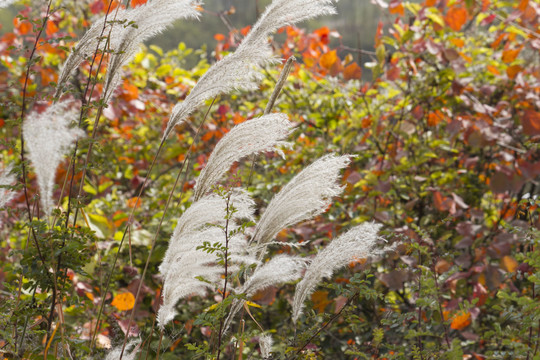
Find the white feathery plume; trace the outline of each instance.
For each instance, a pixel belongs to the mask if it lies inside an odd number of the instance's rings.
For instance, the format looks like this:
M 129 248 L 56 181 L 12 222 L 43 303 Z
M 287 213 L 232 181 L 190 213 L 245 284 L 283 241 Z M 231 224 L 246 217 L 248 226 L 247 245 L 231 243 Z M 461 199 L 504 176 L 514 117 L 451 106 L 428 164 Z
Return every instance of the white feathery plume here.
M 344 234 L 333 240 L 322 250 L 315 256 L 302 279 L 297 285 L 294 297 L 292 319 L 295 324 L 302 311 L 304 302 L 308 296 L 312 293 L 319 282 L 324 278 L 331 277 L 334 271 L 346 265 L 356 259 L 365 258 L 371 256 L 376 256 L 392 249 L 393 246 L 382 249 L 376 249 L 377 242 L 381 239 L 377 234 L 382 225 L 369 222 L 367 222 L 353 228 Z
M 244 284 L 241 288 L 235 289 L 235 293 L 240 294 L 245 294 L 248 298 L 253 296 L 258 291 L 263 290 L 273 285 L 285 283 L 297 280 L 301 277 L 302 272 L 305 268 L 308 260 L 303 258 L 286 255 L 277 255 L 264 264 L 259 266 Z M 231 309 L 224 323 L 223 332 L 227 331 L 235 316 L 245 303 L 245 301 L 240 299 L 234 299 L 231 305 Z
M 292 179 L 271 201 L 258 223 L 251 241 L 262 246 L 266 245 L 282 229 L 322 213 L 332 202 L 332 197 L 341 194 L 343 188 L 338 183 L 340 176 L 339 172 L 349 164 L 350 156 L 342 156 L 326 155 L 313 163 Z M 261 251 L 261 257 L 265 254 L 264 247 Z
M 133 9 L 134 15 L 129 21 L 133 21 L 136 26 L 128 25 L 126 29 L 122 31 L 118 41 L 118 48 L 114 48 L 114 53 L 111 57 L 108 66 L 104 89 L 104 99 L 107 104 L 112 94 L 117 87 L 121 79 L 121 68 L 129 63 L 139 49 L 140 44 L 163 31 L 174 21 L 183 18 L 197 18 L 200 14 L 198 10 L 200 3 L 198 0 L 155 0 Z
M 217 286 L 222 287 L 222 282 L 223 266 L 216 265 L 216 254 L 206 252 L 202 250 L 197 250 L 196 247 L 203 244 L 203 241 L 207 241 L 212 244 L 217 243 L 223 246 L 225 242 L 225 237 L 223 231 L 217 228 L 210 228 L 206 230 L 195 234 L 183 248 L 183 252 L 176 253 L 174 259 L 168 267 L 168 272 L 164 274 L 163 303 L 160 308 L 157 317 L 159 326 L 162 328 L 173 319 L 176 314 L 175 306 L 178 301 L 183 298 L 190 295 L 198 295 L 202 296 L 206 295 L 208 289 L 213 289 Z M 240 248 L 234 243 L 242 242 L 241 235 L 237 235 L 229 239 L 231 255 L 231 260 L 233 258 L 234 250 Z M 235 264 L 231 264 L 227 267 L 229 272 L 233 272 L 238 271 L 239 267 Z M 205 281 L 199 280 L 201 276 Z
M 124 352 L 122 356 L 122 360 L 135 360 L 136 355 L 139 351 L 140 345 L 140 341 L 132 341 L 128 344 L 127 344 Z M 122 353 L 122 346 L 118 346 L 113 349 L 109 352 L 105 358 L 105 360 L 119 360 Z M 131 348 L 131 351 L 127 350 Z
M 175 305 L 181 298 L 191 295 L 205 295 L 208 289 L 212 289 L 216 286 L 221 286 L 222 281 L 223 267 L 216 265 L 216 254 L 207 252 L 196 248 L 206 242 L 213 244 L 217 243 L 224 246 L 226 239 L 223 227 L 225 227 L 227 211 L 227 202 L 236 209 L 229 220 L 228 229 L 230 231 L 238 228 L 237 221 L 241 219 L 253 219 L 254 202 L 245 191 L 233 189 L 228 200 L 214 194 L 205 197 L 191 206 L 180 218 L 171 239 L 163 261 L 159 269 L 164 279 L 163 296 L 163 303 L 159 310 L 158 317 L 159 326 L 162 328 L 176 316 Z M 245 235 L 239 233 L 229 238 L 228 246 L 231 263 L 228 267 L 228 271 L 233 272 L 238 270 L 238 264 L 242 263 L 249 264 L 257 263 L 254 254 L 250 254 Z M 204 281 L 197 277 L 203 277 Z
M 180 253 L 185 245 L 185 238 L 194 238 L 194 233 L 208 226 L 208 224 L 224 226 L 225 222 L 227 204 L 227 200 L 215 194 L 210 194 L 191 205 L 182 215 L 179 219 L 170 241 L 162 263 L 159 269 L 162 274 L 166 274 L 173 258 L 174 254 Z M 255 203 L 251 198 L 248 193 L 240 189 L 234 189 L 229 200 L 229 204 L 235 207 L 236 212 L 229 223 L 229 227 L 234 228 L 236 219 L 246 219 L 252 221 Z M 198 245 L 202 244 L 201 241 Z
M 235 162 L 249 155 L 273 150 L 278 146 L 288 144 L 285 142 L 281 141 L 289 135 L 293 126 L 288 120 L 286 114 L 275 113 L 244 122 L 236 126 L 220 140 L 214 149 L 209 159 L 207 164 L 198 177 L 194 191 L 194 197 L 196 201 L 208 192 L 212 186 L 216 184 Z
M 273 340 L 270 334 L 264 334 L 259 337 L 259 344 L 261 352 L 261 356 L 263 359 L 267 359 L 270 357 L 272 345 L 273 345 Z
M 274 0 L 266 9 L 257 22 L 241 43 L 234 53 L 228 55 L 213 65 L 201 78 L 183 102 L 177 104 L 174 108 L 162 138 L 167 138 L 174 126 L 181 123 L 192 113 L 207 100 L 221 94 L 227 93 L 233 90 L 255 90 L 259 82 L 263 79 L 263 75 L 259 71 L 261 67 L 276 60 L 272 55 L 272 51 L 268 43 L 268 37 L 271 33 L 284 26 L 291 25 L 308 19 L 327 14 L 334 14 L 333 0 Z
M 23 125 L 23 135 L 28 151 L 30 160 L 36 172 L 41 198 L 41 202 L 44 212 L 49 215 L 54 205 L 52 198 L 56 171 L 64 156 L 72 146 L 76 139 L 81 137 L 85 134 L 80 128 L 70 128 L 71 123 L 77 118 L 78 112 L 75 106 L 71 103 L 67 101 L 52 104 L 47 110 L 39 114 L 35 112 L 29 114 Z
M 105 87 L 105 99 L 108 101 L 120 78 L 120 68 L 130 61 L 141 43 L 161 32 L 177 19 L 192 17 L 197 17 L 199 13 L 197 9 L 199 2 L 195 0 L 154 0 L 134 8 L 116 10 L 96 21 L 83 36 L 64 64 L 58 82 L 55 97 L 59 96 L 63 90 L 64 86 L 71 74 L 85 58 L 94 54 L 99 43 L 99 50 L 104 51 L 110 49 L 116 54 L 111 57 Z M 103 33 L 104 38 L 111 34 L 109 39 L 100 38 L 105 24 L 106 29 Z
M 0 172 L 0 186 L 8 186 L 13 184 L 16 180 L 14 175 L 10 174 L 11 170 L 11 166 L 8 166 L 4 171 Z M 10 190 L 6 188 L 0 187 L 0 208 L 4 208 L 13 198 L 15 196 L 15 192 Z
M 300 278 L 302 271 L 306 266 L 306 259 L 287 255 L 277 255 L 263 265 L 259 266 L 249 278 L 238 292 L 245 294 L 249 297 L 253 296 L 257 291 L 262 290 L 271 286 L 296 280 Z

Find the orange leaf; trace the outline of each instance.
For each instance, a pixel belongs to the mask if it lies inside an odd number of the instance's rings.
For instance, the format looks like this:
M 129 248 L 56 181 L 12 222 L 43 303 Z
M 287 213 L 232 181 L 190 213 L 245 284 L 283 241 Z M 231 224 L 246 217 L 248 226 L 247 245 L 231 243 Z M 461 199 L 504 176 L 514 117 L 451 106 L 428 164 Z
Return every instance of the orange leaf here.
M 24 35 L 28 33 L 32 30 L 32 24 L 27 21 L 21 21 L 17 18 L 14 18 L 13 22 L 15 27 L 21 35 Z
M 431 7 L 436 5 L 437 1 L 438 0 L 426 0 L 425 2 L 425 6 L 427 7 Z
M 133 207 L 137 207 L 137 208 L 141 206 L 142 202 L 141 198 L 133 197 L 129 199 L 128 199 L 127 203 L 128 207 L 133 208 Z
M 451 323 L 451 328 L 455 330 L 461 330 L 470 325 L 471 321 L 471 316 L 469 312 L 467 312 L 461 311 L 455 315 Z
M 463 47 L 465 43 L 464 40 L 458 38 L 454 38 L 449 41 L 452 42 L 455 46 L 459 48 Z
M 240 30 L 240 33 L 243 35 L 241 36 L 246 36 L 249 32 L 251 28 L 251 25 L 247 25 L 249 26 L 246 26 Z
M 214 132 L 212 131 L 210 131 L 206 133 L 202 136 L 201 140 L 205 142 L 209 140 L 214 136 Z
M 500 75 L 500 73 L 496 67 L 492 65 L 488 65 L 486 69 L 495 75 Z
M 124 293 L 122 293 L 115 296 L 111 304 L 112 305 L 118 309 L 119 311 L 123 311 L 130 310 L 134 307 L 135 303 L 135 298 L 132 293 L 128 292 Z
M 50 20 L 47 22 L 46 31 L 47 36 L 50 36 L 57 32 L 59 30 L 58 26 L 52 21 Z
M 392 14 L 399 14 L 402 16 L 406 15 L 405 14 L 403 5 L 401 3 L 397 3 L 391 2 L 389 5 L 389 12 Z
M 327 291 L 317 291 L 312 294 L 311 299 L 312 300 L 314 304 L 313 308 L 317 310 L 320 313 L 324 312 L 325 309 L 327 305 L 328 305 L 333 301 L 329 300 L 328 301 L 328 296 L 329 292 Z
M 523 69 L 524 68 L 519 65 L 512 65 L 514 66 L 509 66 L 506 70 L 506 72 L 508 76 L 510 79 L 514 79 L 517 75 L 517 74 L 523 70 Z
M 531 136 L 540 135 L 540 113 L 532 109 L 527 109 L 524 113 L 522 120 L 523 129 L 524 133 Z
M 465 23 L 467 21 L 468 13 L 466 9 L 459 7 L 452 7 L 448 12 L 445 18 L 445 22 L 455 31 L 460 31 L 462 27 Z
M 527 9 L 529 2 L 529 0 L 521 0 L 519 6 L 518 4 L 518 9 L 523 12 Z
M 510 256 L 504 256 L 501 260 L 501 265 L 503 268 L 505 270 L 510 273 L 515 272 L 516 268 L 517 270 L 518 265 L 517 261 Z
M 322 42 L 324 44 L 328 44 L 330 40 L 329 41 L 330 30 L 329 28 L 325 26 L 314 31 L 314 35 L 315 33 L 319 38 L 321 43 Z
M 355 62 L 353 62 L 344 69 L 343 73 L 345 80 L 357 79 L 361 79 L 362 74 L 361 67 Z
M 136 7 L 146 3 L 149 0 L 131 0 L 131 7 L 135 8 Z
M 501 33 L 494 42 L 490 45 L 492 49 L 494 49 L 498 47 L 502 41 L 503 40 L 507 37 L 507 34 L 505 33 Z
M 122 98 L 127 101 L 130 101 L 138 98 L 138 88 L 134 85 L 127 82 L 124 82 L 123 87 L 124 90 L 122 94 Z
M 427 121 L 428 126 L 435 126 L 441 122 L 443 120 L 444 116 L 442 112 L 438 110 L 437 110 L 434 112 L 429 113 Z
M 376 32 L 375 37 L 375 48 L 376 48 L 380 45 L 382 41 L 383 23 L 382 21 L 379 21 Z
M 225 36 L 222 34 L 218 33 L 214 35 L 214 39 L 217 41 L 223 41 L 225 40 Z
M 514 61 L 517 57 L 519 54 L 521 50 L 521 46 L 520 48 L 511 50 L 507 50 L 503 51 L 502 56 L 502 61 L 506 63 L 510 63 Z
M 330 70 L 334 64 L 335 64 L 338 59 L 336 50 L 332 50 L 332 51 L 326 53 L 322 55 L 320 61 L 320 65 L 324 68 Z

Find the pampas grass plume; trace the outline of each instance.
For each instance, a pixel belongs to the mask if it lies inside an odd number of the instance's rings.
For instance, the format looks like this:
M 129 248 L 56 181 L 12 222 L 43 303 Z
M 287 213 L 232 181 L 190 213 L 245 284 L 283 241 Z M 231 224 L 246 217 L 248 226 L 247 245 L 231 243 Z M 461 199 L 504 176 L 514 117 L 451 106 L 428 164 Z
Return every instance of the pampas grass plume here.
M 202 171 L 196 183 L 194 194 L 195 199 L 198 200 L 210 190 L 212 186 L 216 184 L 235 162 L 249 155 L 274 150 L 276 146 L 288 144 L 281 141 L 290 134 L 293 125 L 287 119 L 287 115 L 277 113 L 275 114 L 266 115 L 256 119 L 246 121 L 236 126 L 219 141 L 211 155 L 206 166 Z
M 49 215 L 54 205 L 52 198 L 56 171 L 64 156 L 72 146 L 76 139 L 83 136 L 84 132 L 78 128 L 70 128 L 70 125 L 77 119 L 78 113 L 76 107 L 72 103 L 64 101 L 53 104 L 42 113 L 33 112 L 29 114 L 23 125 L 23 134 L 28 153 L 29 159 L 37 174 L 37 179 L 41 197 L 41 202 L 44 212 Z
M 321 280 L 332 276 L 333 272 L 356 259 L 379 255 L 391 249 L 389 248 L 381 250 L 374 249 L 380 239 L 377 234 L 382 225 L 374 223 L 367 222 L 353 228 L 346 233 L 335 239 L 315 256 L 302 279 L 297 285 L 294 297 L 292 318 L 295 324 L 302 312 L 305 300 L 314 290 L 317 285 Z

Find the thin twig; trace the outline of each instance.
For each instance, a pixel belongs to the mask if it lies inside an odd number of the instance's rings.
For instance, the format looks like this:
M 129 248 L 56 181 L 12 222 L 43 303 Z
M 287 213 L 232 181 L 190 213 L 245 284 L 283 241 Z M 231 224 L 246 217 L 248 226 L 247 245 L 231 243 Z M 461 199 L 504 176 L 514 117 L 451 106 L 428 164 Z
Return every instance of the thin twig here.
M 294 56 L 290 56 L 287 60 L 285 64 L 278 80 L 271 96 L 264 111 L 264 115 L 270 114 L 281 91 L 282 90 L 294 63 L 296 62 L 296 58 Z M 256 156 L 254 153 L 251 158 L 251 164 L 250 171 L 247 184 L 251 184 L 252 178 L 253 173 L 256 162 Z
M 340 316 L 344 309 L 350 305 L 359 295 L 359 293 L 357 292 L 350 297 L 344 305 L 339 311 L 339 312 L 335 314 L 321 327 L 311 336 L 297 352 L 293 355 L 292 359 L 296 358 L 311 342 L 316 336 L 336 319 Z

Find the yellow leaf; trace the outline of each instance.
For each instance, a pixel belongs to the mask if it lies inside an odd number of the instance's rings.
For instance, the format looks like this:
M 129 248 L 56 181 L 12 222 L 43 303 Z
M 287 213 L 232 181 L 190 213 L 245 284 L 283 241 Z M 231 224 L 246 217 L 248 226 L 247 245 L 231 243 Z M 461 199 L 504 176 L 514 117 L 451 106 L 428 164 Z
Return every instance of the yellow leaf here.
M 516 271 L 515 270 L 517 269 L 518 265 L 517 261 L 510 256 L 504 256 L 501 261 L 501 265 L 506 271 L 511 273 Z
M 122 293 L 115 296 L 111 304 L 112 305 L 118 309 L 119 311 L 123 311 L 130 310 L 134 307 L 135 303 L 135 298 L 132 293 L 128 292 L 124 293 Z
M 246 304 L 249 306 L 259 308 L 263 308 L 260 305 L 250 301 L 246 301 Z

